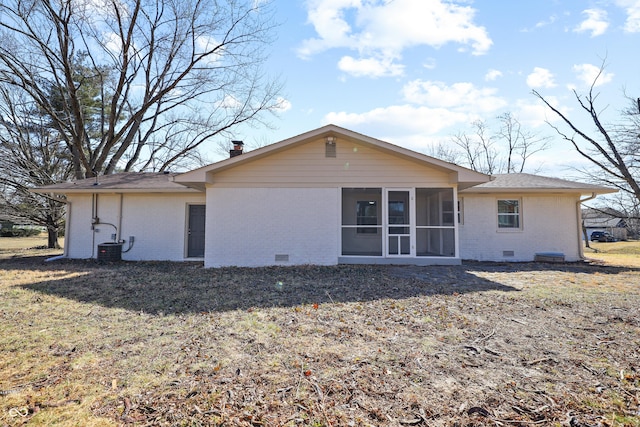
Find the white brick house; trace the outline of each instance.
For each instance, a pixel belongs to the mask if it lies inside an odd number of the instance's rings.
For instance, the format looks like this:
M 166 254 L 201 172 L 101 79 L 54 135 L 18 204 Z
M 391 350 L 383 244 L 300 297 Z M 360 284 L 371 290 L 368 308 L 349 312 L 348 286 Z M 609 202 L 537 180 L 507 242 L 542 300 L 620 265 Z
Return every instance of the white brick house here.
M 498 261 L 532 261 L 538 253 L 561 253 L 568 262 L 582 258 L 580 197 L 614 192 L 609 188 L 526 174 L 514 174 L 492 177 L 332 125 L 328 125 L 295 137 L 182 174 L 127 173 L 42 187 L 34 191 L 65 194 L 69 202 L 65 256 L 72 258 L 96 258 L 100 243 L 115 241 L 123 243 L 125 260 L 204 260 L 206 267 L 357 263 L 436 264 L 459 264 L 463 259 Z

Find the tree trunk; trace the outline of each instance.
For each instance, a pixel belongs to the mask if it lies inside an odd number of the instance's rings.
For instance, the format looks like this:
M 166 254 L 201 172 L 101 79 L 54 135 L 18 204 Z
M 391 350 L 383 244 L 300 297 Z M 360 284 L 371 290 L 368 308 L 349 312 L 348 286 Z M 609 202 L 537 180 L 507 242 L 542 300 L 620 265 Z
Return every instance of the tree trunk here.
M 48 236 L 48 240 L 47 247 L 50 249 L 59 249 L 61 248 L 58 241 L 58 228 L 56 225 L 48 224 L 47 229 Z
M 582 231 L 585 241 L 585 247 L 591 249 L 590 244 L 589 235 L 588 237 L 587 229 L 583 220 L 582 225 Z

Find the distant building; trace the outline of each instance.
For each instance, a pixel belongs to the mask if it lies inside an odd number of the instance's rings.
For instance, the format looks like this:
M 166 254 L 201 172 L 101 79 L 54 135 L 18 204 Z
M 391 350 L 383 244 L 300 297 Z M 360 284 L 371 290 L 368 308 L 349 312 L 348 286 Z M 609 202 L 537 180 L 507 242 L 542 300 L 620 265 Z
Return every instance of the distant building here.
M 624 217 L 624 214 L 616 210 L 609 208 L 598 209 L 588 208 L 582 211 L 583 224 L 589 237 L 593 231 L 606 231 L 612 234 L 617 240 L 627 240 L 630 234 L 627 225 L 627 221 Z

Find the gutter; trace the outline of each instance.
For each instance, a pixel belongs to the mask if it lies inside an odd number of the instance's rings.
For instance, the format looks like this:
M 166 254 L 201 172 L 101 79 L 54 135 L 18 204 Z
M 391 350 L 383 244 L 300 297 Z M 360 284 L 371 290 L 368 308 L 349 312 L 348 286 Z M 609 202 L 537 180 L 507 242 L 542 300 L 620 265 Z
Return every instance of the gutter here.
M 582 229 L 582 224 L 581 205 L 585 202 L 593 199 L 598 195 L 594 191 L 590 196 L 584 199 L 579 199 L 576 203 L 577 226 L 578 228 L 578 253 L 579 259 L 583 260 L 585 259 L 584 255 L 584 251 L 582 239 L 583 230 Z M 589 238 L 586 235 L 585 238 Z

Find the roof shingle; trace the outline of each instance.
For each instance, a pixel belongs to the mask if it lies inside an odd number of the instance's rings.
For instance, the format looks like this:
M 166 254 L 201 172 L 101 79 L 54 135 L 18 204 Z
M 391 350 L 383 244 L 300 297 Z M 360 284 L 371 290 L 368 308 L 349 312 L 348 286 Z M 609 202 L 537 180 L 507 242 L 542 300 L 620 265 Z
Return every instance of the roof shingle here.
M 522 192 L 554 192 L 577 193 L 591 193 L 595 192 L 600 194 L 617 192 L 617 190 L 607 187 L 591 184 L 543 176 L 524 173 L 512 173 L 508 174 L 494 174 L 491 181 L 483 183 L 462 191 L 464 193 L 486 193 L 515 191 Z
M 90 192 L 94 193 L 109 192 L 198 192 L 198 191 L 180 184 L 173 182 L 173 178 L 178 173 L 144 173 L 131 172 L 127 173 L 120 173 L 100 176 L 97 178 L 91 178 L 61 183 L 40 187 L 33 191 L 43 193 L 85 193 Z

